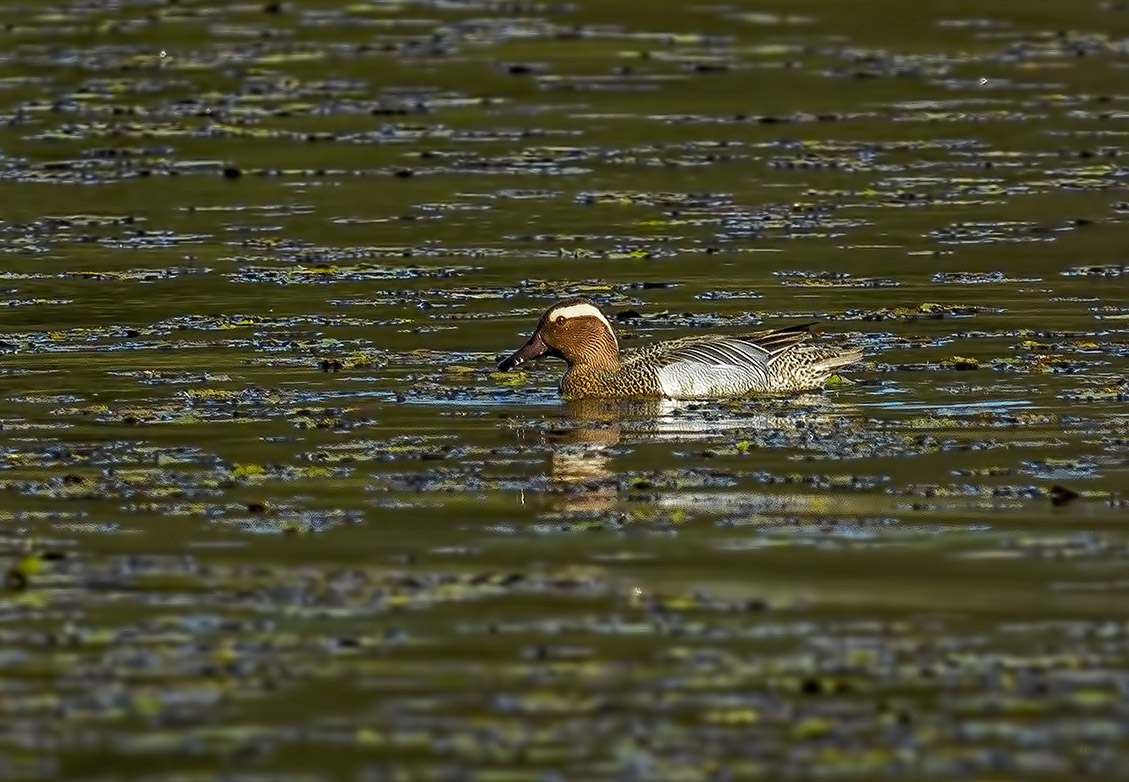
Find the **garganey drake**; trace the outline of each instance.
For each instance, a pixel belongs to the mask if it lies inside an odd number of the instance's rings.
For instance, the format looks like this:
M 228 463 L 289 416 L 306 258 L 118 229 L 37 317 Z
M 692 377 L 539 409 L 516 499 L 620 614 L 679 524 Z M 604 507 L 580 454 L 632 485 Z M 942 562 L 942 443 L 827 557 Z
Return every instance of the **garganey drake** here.
M 836 369 L 856 362 L 863 356 L 860 348 L 841 349 L 804 344 L 812 323 L 737 335 L 698 335 L 646 345 L 622 356 L 613 326 L 595 303 L 585 298 L 571 298 L 552 305 L 542 316 L 534 333 L 521 347 L 497 366 L 500 371 L 513 370 L 527 361 L 547 355 L 564 359 L 568 365 L 559 387 L 565 399 L 606 398 L 730 399 L 753 393 L 791 393 L 819 389 Z

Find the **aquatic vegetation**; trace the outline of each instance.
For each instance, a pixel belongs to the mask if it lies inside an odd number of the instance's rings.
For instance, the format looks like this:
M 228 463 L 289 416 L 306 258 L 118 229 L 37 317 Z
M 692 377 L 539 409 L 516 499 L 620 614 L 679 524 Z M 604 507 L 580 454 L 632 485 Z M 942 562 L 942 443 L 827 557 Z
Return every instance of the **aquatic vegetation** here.
M 734 4 L 471 1 L 0 3 L 5 69 L 0 88 L 0 640 L 0 779 L 270 779 L 445 780 L 1108 779 L 1123 773 L 1129 753 L 1126 721 L 1129 381 L 1124 122 L 1122 4 L 983 3 L 970 12 L 817 2 L 783 12 Z M 821 341 L 865 347 L 866 359 L 823 393 L 687 404 L 558 402 L 558 366 L 499 375 L 495 363 L 551 300 L 591 296 L 612 316 L 625 348 L 644 340 L 817 321 Z

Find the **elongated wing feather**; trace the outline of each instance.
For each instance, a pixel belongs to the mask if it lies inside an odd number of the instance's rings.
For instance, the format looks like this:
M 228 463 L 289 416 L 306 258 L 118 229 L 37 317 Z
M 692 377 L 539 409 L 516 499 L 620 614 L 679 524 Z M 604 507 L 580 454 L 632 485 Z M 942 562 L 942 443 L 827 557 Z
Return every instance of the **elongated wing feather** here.
M 809 329 L 814 323 L 805 323 L 781 329 L 768 330 L 741 335 L 712 335 L 694 336 L 662 343 L 642 350 L 648 362 L 658 367 L 681 363 L 699 363 L 711 366 L 751 366 L 766 370 L 777 356 L 807 338 Z

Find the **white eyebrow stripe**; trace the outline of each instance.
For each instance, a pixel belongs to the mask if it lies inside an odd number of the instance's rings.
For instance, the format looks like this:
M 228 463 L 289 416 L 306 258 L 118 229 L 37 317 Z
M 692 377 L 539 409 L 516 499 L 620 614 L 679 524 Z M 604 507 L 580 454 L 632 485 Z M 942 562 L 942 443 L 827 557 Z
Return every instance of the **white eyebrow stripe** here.
M 596 307 L 587 303 L 579 303 L 553 310 L 552 317 L 558 317 L 562 316 L 566 318 L 588 316 L 594 317 L 600 320 L 614 337 L 615 333 L 610 323 L 603 313 Z

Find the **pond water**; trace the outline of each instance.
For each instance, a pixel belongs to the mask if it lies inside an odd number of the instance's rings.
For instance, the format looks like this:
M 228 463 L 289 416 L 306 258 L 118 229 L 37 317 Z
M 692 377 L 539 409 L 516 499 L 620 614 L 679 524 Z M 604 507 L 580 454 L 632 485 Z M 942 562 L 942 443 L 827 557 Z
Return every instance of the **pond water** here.
M 0 566 L 0 778 L 7 780 L 614 780 L 1110 778 L 1129 763 L 1129 379 L 1129 12 L 1124 2 L 627 2 L 587 1 L 0 2 Z M 864 347 L 866 358 L 823 393 L 696 404 L 561 402 L 556 390 L 563 365 L 547 359 L 518 374 L 494 371 L 553 301 L 578 294 L 600 302 L 629 346 L 653 339 L 820 321 L 818 341 Z

